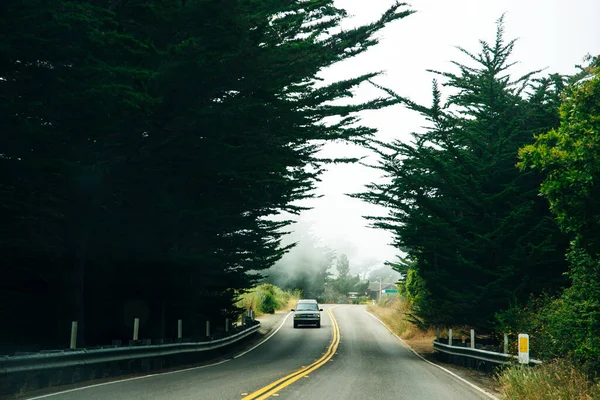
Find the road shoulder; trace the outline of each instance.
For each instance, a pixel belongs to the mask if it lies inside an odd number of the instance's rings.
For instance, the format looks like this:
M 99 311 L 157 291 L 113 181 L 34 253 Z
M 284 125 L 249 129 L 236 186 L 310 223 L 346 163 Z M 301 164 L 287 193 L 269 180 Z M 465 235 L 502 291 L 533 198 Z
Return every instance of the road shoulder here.
M 389 326 L 374 313 L 365 309 L 371 315 L 388 328 L 399 340 L 402 344 L 427 361 L 449 371 L 473 385 L 482 389 L 489 394 L 500 400 L 501 395 L 494 377 L 491 375 L 468 368 L 440 361 L 436 356 L 436 353 L 433 348 L 433 344 L 434 336 L 423 335 L 419 335 L 409 338 L 401 338 L 392 331 Z
M 437 358 L 432 344 L 434 337 L 417 337 L 419 338 L 403 339 L 406 345 L 427 360 L 437 365 L 444 367 L 462 378 L 482 388 L 500 399 L 501 395 L 496 382 L 492 375 L 464 367 L 442 361 Z
M 183 371 L 203 367 L 208 367 L 219 364 L 240 356 L 252 350 L 257 347 L 269 338 L 282 324 L 289 311 L 279 311 L 274 314 L 264 315 L 255 319 L 262 324 L 256 334 L 245 340 L 240 343 L 232 345 L 226 352 L 208 360 L 192 364 L 183 365 L 176 367 L 163 369 L 149 373 L 141 373 L 121 375 L 113 377 L 90 380 L 79 382 L 75 384 L 63 385 L 29 391 L 23 391 L 9 395 L 0 395 L 0 400 L 17 399 L 27 399 L 50 395 L 56 393 L 84 387 L 130 380 L 143 377 Z

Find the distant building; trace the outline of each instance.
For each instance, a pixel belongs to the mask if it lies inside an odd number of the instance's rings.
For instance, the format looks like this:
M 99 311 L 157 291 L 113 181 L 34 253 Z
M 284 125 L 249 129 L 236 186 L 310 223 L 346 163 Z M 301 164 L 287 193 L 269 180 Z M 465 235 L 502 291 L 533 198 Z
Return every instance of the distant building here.
M 369 297 L 372 299 L 377 299 L 380 297 L 379 294 L 380 287 L 383 293 L 381 294 L 385 294 L 384 290 L 397 290 L 398 288 L 395 283 L 381 283 L 381 287 L 379 282 L 369 283 L 368 289 L 369 293 Z

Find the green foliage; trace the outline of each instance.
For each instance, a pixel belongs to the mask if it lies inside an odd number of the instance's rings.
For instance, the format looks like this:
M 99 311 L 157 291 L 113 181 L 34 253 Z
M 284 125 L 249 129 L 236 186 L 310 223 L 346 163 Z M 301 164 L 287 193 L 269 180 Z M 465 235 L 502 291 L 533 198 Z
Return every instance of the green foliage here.
M 500 19 L 495 42 L 482 41 L 480 53 L 475 54 L 459 48 L 470 61 L 468 65 L 455 62 L 458 73 L 432 71 L 446 81 L 443 85 L 452 89 L 446 104 L 442 100 L 442 93 L 436 81 L 433 86 L 433 103 L 430 107 L 417 104 L 387 89 L 381 88 L 427 119 L 426 132 L 414 134 L 411 144 L 396 140 L 390 144 L 371 141 L 366 145 L 379 155 L 380 161 L 375 167 L 384 172 L 389 182 L 369 185 L 367 192 L 354 196 L 369 202 L 390 208 L 389 217 L 370 217 L 374 227 L 389 230 L 394 234 L 396 247 L 407 253 L 412 264 L 397 264 L 398 271 L 413 269 L 415 301 L 415 315 L 427 323 L 443 325 L 475 325 L 478 329 L 492 330 L 497 311 L 510 307 L 510 301 L 526 302 L 530 294 L 559 290 L 564 283 L 563 273 L 566 269 L 564 253 L 569 241 L 561 233 L 549 213 L 547 203 L 537 193 L 542 176 L 534 171 L 520 172 L 515 166 L 518 149 L 531 141 L 532 135 L 555 127 L 559 121 L 557 111 L 564 79 L 558 75 L 533 80 L 534 72 L 515 79 L 509 75 L 510 58 L 515 41 L 505 42 L 503 35 L 503 23 Z
M 237 305 L 246 310 L 253 309 L 258 315 L 265 314 L 272 314 L 278 310 L 287 308 L 291 303 L 295 303 L 298 299 L 302 298 L 301 292 L 295 291 L 292 292 L 283 290 L 278 287 L 271 284 L 266 283 L 255 287 L 241 295 Z
M 364 282 L 361 280 L 359 275 L 354 276 L 350 275 L 350 264 L 346 254 L 339 254 L 336 264 L 336 268 L 338 272 L 338 276 L 334 279 L 329 279 L 328 284 L 338 295 L 334 296 L 336 301 L 332 298 L 328 299 L 330 302 L 341 302 L 346 303 L 348 300 L 348 293 L 352 292 L 356 292 L 361 295 L 367 292 L 368 286 L 368 282 Z
M 545 311 L 549 304 L 553 301 L 553 297 L 543 294 L 539 296 L 531 296 L 527 302 L 519 302 L 513 301 L 509 308 L 499 311 L 496 315 L 496 323 L 494 331 L 499 342 L 503 341 L 503 335 L 507 333 L 509 340 L 509 353 L 513 354 L 517 354 L 518 333 L 529 333 L 530 341 L 530 352 L 531 358 L 540 359 L 547 359 L 556 357 L 555 345 L 548 331 L 549 318 Z
M 277 301 L 274 287 L 271 285 L 265 284 L 267 285 L 263 285 L 261 296 L 260 298 L 258 310 L 263 313 L 273 314 L 279 305 Z
M 364 305 L 369 304 L 371 303 L 370 298 L 366 296 L 358 296 L 357 298 L 352 300 L 352 304 L 360 304 Z
M 585 74 L 566 91 L 560 110 L 561 121 L 559 127 L 536 137 L 536 142 L 521 149 L 521 169 L 529 167 L 540 170 L 546 175 L 540 187 L 541 193 L 547 198 L 561 228 L 575 237 L 567 257 L 570 265 L 569 277 L 572 283 L 561 295 L 541 310 L 540 318 L 546 333 L 551 339 L 551 357 L 567 357 L 578 363 L 583 364 L 596 374 L 600 372 L 600 340 L 598 336 L 600 329 L 600 245 L 598 239 L 600 220 L 598 216 L 599 192 L 594 182 L 600 178 L 600 165 L 598 159 L 600 148 L 596 138 L 600 135 L 600 67 L 598 59 L 593 59 Z
M 579 364 L 584 364 L 591 372 L 600 373 L 600 324 L 600 263 L 597 258 L 593 258 L 586 252 L 574 244 L 572 249 L 568 254 L 571 267 L 569 274 L 573 284 L 565 290 L 562 295 L 551 303 L 543 310 L 542 321 L 545 331 L 551 339 L 552 344 L 553 356 L 560 357 L 567 356 Z
M 382 108 L 396 101 L 388 98 L 337 106 L 334 100 L 352 97 L 352 89 L 376 75 L 372 73 L 317 87 L 319 70 L 360 53 L 377 43 L 376 33 L 386 25 L 410 14 L 403 3 L 394 5 L 375 22 L 349 30 L 337 29 L 346 14 L 329 0 L 285 2 L 247 0 L 129 1 L 8 0 L 0 2 L 0 112 L 6 117 L 1 134 L 0 247 L 7 268 L 0 291 L 3 303 L 20 304 L 2 319 L 15 319 L 27 314 L 27 320 L 1 332 L 4 343 L 18 339 L 44 345 L 41 340 L 62 344 L 64 327 L 70 320 L 79 320 L 80 343 L 102 343 L 129 334 L 123 311 L 135 303 L 149 317 L 141 327 L 150 336 L 173 336 L 171 321 L 183 317 L 190 332 L 201 331 L 205 319 L 215 320 L 237 314 L 236 293 L 253 286 L 262 271 L 272 266 L 290 247 L 280 245 L 288 221 L 275 221 L 269 217 L 284 212 L 299 213 L 297 201 L 311 197 L 324 163 L 315 154 L 327 140 L 359 141 L 374 132 L 358 124 L 357 111 Z M 30 322 L 51 327 L 43 335 Z M 340 121 L 330 126 L 321 123 L 328 116 Z
M 519 165 L 524 169 L 528 167 L 541 171 L 546 175 L 539 191 L 547 198 L 561 228 L 567 232 L 578 236 L 580 246 L 594 254 L 600 253 L 600 242 L 597 232 L 600 225 L 600 217 L 597 211 L 600 204 L 600 189 L 594 184 L 600 176 L 600 145 L 596 142 L 600 131 L 600 68 L 592 65 L 589 74 L 582 80 L 571 86 L 564 96 L 564 101 L 560 108 L 560 126 L 537 136 L 535 143 L 524 147 L 520 150 L 521 161 Z
M 568 359 L 576 365 L 584 366 L 585 371 L 596 375 L 600 370 L 600 339 L 597 333 L 600 328 L 600 280 L 596 277 L 600 276 L 600 264 L 574 243 L 567 256 L 571 266 L 568 275 L 573 283 L 559 296 L 552 297 L 546 296 L 532 298 L 526 306 L 515 306 L 497 314 L 497 332 L 509 332 L 513 349 L 516 353 L 516 338 L 518 333 L 530 333 L 532 356 L 546 360 L 555 359 Z
M 420 277 L 416 269 L 409 269 L 407 275 L 405 282 L 398 286 L 401 287 L 400 291 L 407 301 L 411 302 L 417 309 L 419 305 L 425 303 L 425 299 L 427 295 L 427 290 L 425 286 L 424 280 Z

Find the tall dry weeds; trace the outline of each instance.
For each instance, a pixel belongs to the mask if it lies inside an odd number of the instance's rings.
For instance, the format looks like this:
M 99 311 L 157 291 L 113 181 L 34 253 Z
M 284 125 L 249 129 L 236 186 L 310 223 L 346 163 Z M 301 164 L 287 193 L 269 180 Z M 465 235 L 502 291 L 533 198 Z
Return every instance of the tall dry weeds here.
M 576 366 L 564 361 L 553 361 L 534 367 L 516 365 L 508 368 L 499 373 L 497 379 L 504 398 L 508 400 L 600 400 L 600 382 L 593 382 Z

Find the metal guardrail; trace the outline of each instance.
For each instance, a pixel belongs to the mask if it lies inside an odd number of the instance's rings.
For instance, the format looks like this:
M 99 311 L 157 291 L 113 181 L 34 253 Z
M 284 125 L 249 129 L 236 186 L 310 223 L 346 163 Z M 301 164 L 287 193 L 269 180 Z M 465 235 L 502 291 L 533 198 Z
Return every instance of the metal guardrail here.
M 260 327 L 260 323 L 228 337 L 202 342 L 165 344 L 159 345 L 134 346 L 93 349 L 67 350 L 54 352 L 15 356 L 6 356 L 0 357 L 0 376 L 21 372 L 26 372 L 49 369 L 74 367 L 106 362 L 112 362 L 157 357 L 183 353 L 213 350 L 236 342 L 256 332 Z
M 438 342 L 434 340 L 433 343 L 433 348 L 437 351 L 451 355 L 464 357 L 497 364 L 506 364 L 511 363 L 518 359 L 518 356 L 504 353 L 499 353 L 491 351 L 466 347 L 452 346 Z M 529 363 L 536 365 L 541 364 L 542 362 L 534 359 L 530 359 Z

